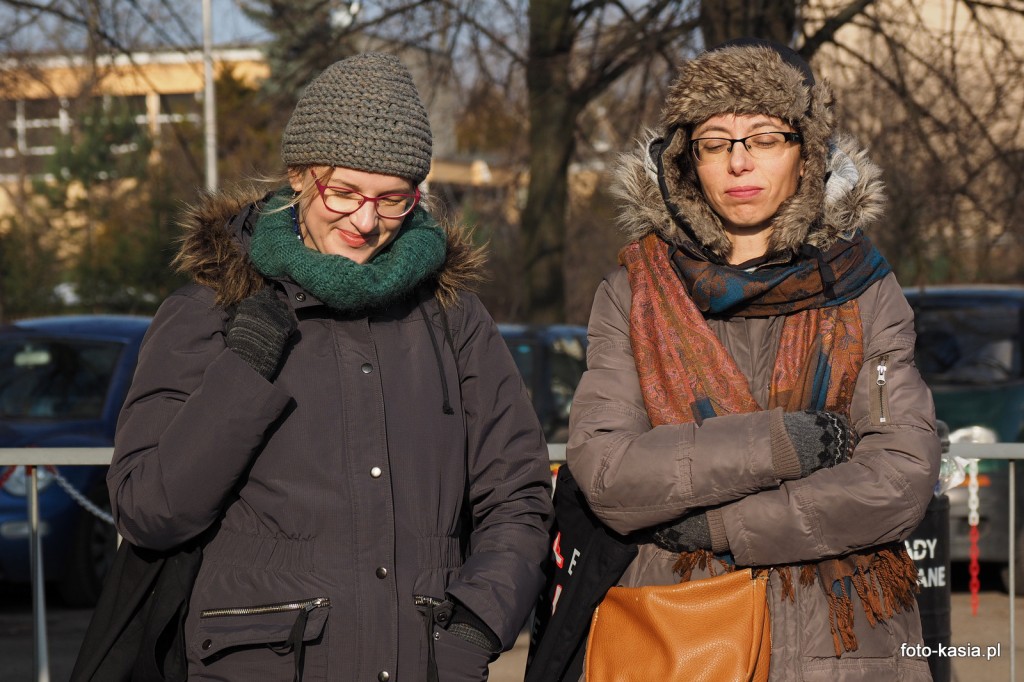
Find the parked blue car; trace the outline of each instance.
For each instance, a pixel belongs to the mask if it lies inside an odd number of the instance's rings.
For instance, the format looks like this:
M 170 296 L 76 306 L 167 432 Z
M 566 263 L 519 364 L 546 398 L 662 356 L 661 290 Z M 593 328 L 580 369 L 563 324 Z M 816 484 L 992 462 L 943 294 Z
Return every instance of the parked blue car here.
M 133 375 L 141 342 L 151 320 L 147 317 L 90 315 L 29 319 L 0 327 L 0 447 L 112 447 L 117 418 Z M 85 509 L 45 470 L 41 472 L 40 517 L 43 534 L 44 574 L 53 583 L 68 606 L 93 606 L 114 553 L 116 533 L 111 525 Z M 30 580 L 26 490 L 26 477 L 22 468 L 0 467 L 0 479 L 7 478 L 0 490 L 0 580 L 18 582 Z M 103 510 L 110 511 L 103 466 L 62 466 L 56 471 L 71 486 Z

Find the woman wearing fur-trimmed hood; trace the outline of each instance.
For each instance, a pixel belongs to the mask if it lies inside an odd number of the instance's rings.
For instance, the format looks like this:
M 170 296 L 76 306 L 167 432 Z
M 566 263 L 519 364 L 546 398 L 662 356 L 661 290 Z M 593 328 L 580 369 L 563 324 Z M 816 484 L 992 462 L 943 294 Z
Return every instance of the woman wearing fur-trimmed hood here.
M 901 543 L 924 516 L 937 476 L 940 451 L 931 396 L 913 364 L 913 315 L 888 265 L 863 232 L 880 215 L 883 199 L 878 170 L 851 138 L 837 135 L 833 92 L 793 50 L 765 41 L 743 39 L 710 50 L 683 64 L 664 104 L 658 132 L 620 167 L 617 188 L 627 245 L 619 255 L 620 268 L 606 277 L 596 293 L 589 329 L 588 369 L 574 397 L 566 460 L 593 512 L 611 529 L 638 540 L 639 554 L 619 580 L 621 586 L 664 585 L 699 579 L 740 566 L 768 572 L 772 635 L 770 680 L 930 680 L 927 661 L 901 655 L 901 644 L 922 642 L 915 596 L 917 572 Z
M 488 664 L 513 645 L 541 587 L 551 507 L 547 448 L 533 406 L 503 337 L 470 287 L 479 277 L 481 254 L 455 225 L 442 226 L 424 206 L 419 190 L 431 167 L 432 138 L 427 114 L 407 68 L 395 56 L 368 52 L 334 63 L 307 85 L 284 131 L 281 150 L 288 176 L 273 192 L 214 196 L 189 214 L 177 266 L 195 280 L 161 304 L 141 350 L 137 372 L 120 417 L 108 480 L 118 530 L 130 544 L 164 553 L 199 543 L 203 558 L 185 601 L 177 648 L 142 653 L 147 660 L 182 660 L 188 680 L 486 680 Z

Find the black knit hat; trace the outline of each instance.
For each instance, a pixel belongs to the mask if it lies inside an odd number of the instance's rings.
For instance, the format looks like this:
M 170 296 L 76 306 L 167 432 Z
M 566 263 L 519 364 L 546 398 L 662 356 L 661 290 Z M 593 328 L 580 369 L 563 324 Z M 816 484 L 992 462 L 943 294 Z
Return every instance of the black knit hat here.
M 364 53 L 333 63 L 306 87 L 295 108 L 282 135 L 282 159 L 287 166 L 310 165 L 336 166 L 405 178 L 418 185 L 426 178 L 431 166 L 432 136 L 427 113 L 409 71 L 395 56 L 381 53 Z

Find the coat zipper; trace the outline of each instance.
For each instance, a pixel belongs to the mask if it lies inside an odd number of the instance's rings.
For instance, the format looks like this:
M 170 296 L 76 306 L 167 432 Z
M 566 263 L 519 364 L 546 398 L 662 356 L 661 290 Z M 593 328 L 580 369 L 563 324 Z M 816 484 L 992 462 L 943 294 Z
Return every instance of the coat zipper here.
M 298 601 L 286 602 L 249 607 L 208 609 L 201 611 L 200 618 L 209 618 L 231 616 L 261 615 L 275 613 L 304 610 L 310 611 L 317 608 L 330 606 L 330 600 L 326 596 Z
M 886 378 L 888 355 L 882 355 L 877 366 L 877 373 L 876 384 L 878 388 L 879 423 L 887 423 Z
M 438 606 L 442 604 L 443 600 L 428 596 L 415 595 L 414 598 L 414 606 Z

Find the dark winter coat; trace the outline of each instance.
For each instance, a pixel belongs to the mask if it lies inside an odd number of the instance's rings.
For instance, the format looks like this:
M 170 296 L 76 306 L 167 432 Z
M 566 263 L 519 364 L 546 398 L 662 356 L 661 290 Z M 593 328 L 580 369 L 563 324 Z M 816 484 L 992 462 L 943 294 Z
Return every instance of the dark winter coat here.
M 194 213 L 179 261 L 198 281 L 170 296 L 154 317 L 120 421 L 108 481 L 119 532 L 135 544 L 155 549 L 169 548 L 212 528 L 190 603 L 185 628 L 190 680 L 291 680 L 302 648 L 303 680 L 424 680 L 429 630 L 415 602 L 451 596 L 483 620 L 507 649 L 512 646 L 541 586 L 551 508 L 546 446 L 525 388 L 498 329 L 477 298 L 462 289 L 476 265 L 463 237 L 449 229 L 449 257 L 439 277 L 412 299 L 360 316 L 334 312 L 290 280 L 274 281 L 300 321 L 279 376 L 270 384 L 225 346 L 224 330 L 229 307 L 265 284 L 245 255 L 255 217 L 249 204 L 222 197 Z M 491 653 L 441 630 L 433 643 L 442 680 L 454 670 L 485 672 Z M 439 298 L 446 300 L 451 345 L 441 320 Z M 446 390 L 454 415 L 442 411 Z M 435 353 L 428 324 L 439 346 Z

